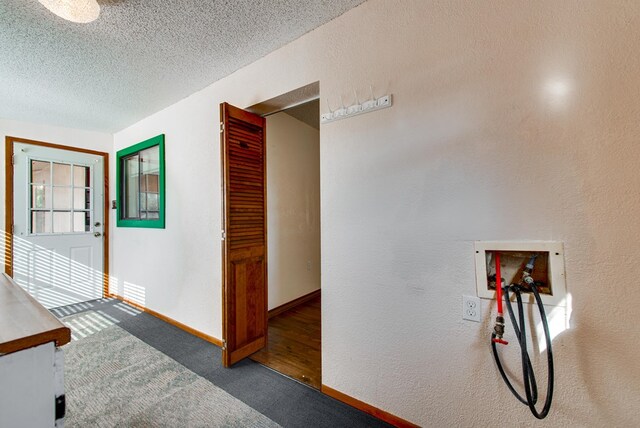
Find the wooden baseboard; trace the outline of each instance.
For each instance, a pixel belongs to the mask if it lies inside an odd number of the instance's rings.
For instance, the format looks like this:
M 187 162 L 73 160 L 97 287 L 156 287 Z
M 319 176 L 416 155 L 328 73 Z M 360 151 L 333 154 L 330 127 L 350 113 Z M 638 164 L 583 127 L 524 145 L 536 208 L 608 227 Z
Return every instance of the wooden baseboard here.
M 406 428 L 419 428 L 419 426 L 392 414 L 361 401 L 325 385 L 321 385 L 321 390 L 323 393 L 331 397 L 384 421 L 397 427 Z
M 157 312 L 147 308 L 137 303 L 116 294 L 108 294 L 107 297 L 115 298 L 132 306 L 142 311 L 150 314 L 170 324 L 217 346 L 222 347 L 222 341 L 214 337 L 201 332 Z
M 321 290 L 319 289 L 312 292 L 293 300 L 289 302 L 279 306 L 268 311 L 268 318 L 270 319 L 284 312 L 313 299 L 321 295 Z

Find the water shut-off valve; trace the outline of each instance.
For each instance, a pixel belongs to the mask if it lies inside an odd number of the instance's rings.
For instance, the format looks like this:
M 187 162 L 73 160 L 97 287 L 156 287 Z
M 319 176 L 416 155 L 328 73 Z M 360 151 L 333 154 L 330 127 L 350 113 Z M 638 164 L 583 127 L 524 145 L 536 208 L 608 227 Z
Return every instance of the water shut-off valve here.
M 498 310 L 494 327 L 494 334 L 492 338 L 493 342 L 502 344 L 507 345 L 508 341 L 504 340 L 503 337 L 505 329 L 505 321 L 503 316 L 502 295 L 502 282 L 500 262 L 500 253 L 495 251 L 496 281 L 496 286 Z

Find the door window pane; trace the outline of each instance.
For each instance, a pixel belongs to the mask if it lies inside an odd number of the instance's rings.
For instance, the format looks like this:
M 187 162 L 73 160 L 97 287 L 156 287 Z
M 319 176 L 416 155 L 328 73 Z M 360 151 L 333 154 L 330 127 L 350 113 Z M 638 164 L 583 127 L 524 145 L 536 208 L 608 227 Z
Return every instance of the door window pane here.
M 31 218 L 30 233 L 36 234 L 37 233 L 51 233 L 52 229 L 51 224 L 51 212 L 47 211 L 32 211 Z
M 52 196 L 51 195 L 51 186 L 41 185 L 31 185 L 31 208 L 38 209 L 50 209 Z
M 71 232 L 71 212 L 67 211 L 68 212 L 57 212 L 53 211 L 53 233 L 66 233 Z
M 73 171 L 73 185 L 76 187 L 90 187 L 90 168 L 85 166 L 74 166 Z
M 31 183 L 27 186 L 30 193 L 30 233 L 86 233 L 92 231 L 92 182 L 91 178 L 92 170 L 90 166 L 68 164 L 57 162 L 32 160 L 30 164 L 30 175 Z
M 72 206 L 72 189 L 69 187 L 53 187 L 53 210 L 71 210 Z
M 74 225 L 73 232 L 90 232 L 91 228 L 90 219 L 90 212 L 74 212 L 73 218 L 74 220 Z
M 35 184 L 51 184 L 51 163 L 49 162 L 31 160 L 31 182 Z
M 53 184 L 59 186 L 71 186 L 71 165 L 67 164 L 57 163 L 53 163 Z
M 74 188 L 73 193 L 73 208 L 76 210 L 83 210 L 90 209 L 91 193 L 90 189 L 82 189 Z

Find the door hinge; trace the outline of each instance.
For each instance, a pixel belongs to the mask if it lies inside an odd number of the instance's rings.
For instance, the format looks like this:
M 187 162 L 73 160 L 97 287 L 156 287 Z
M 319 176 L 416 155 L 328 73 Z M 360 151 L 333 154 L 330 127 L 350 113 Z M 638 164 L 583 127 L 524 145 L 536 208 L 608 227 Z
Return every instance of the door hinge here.
M 226 350 L 226 340 L 222 340 L 221 343 L 222 341 L 222 350 Z
M 226 234 L 225 230 L 222 230 L 221 233 L 221 240 L 225 240 L 226 238 Z
M 12 156 L 11 160 L 12 166 L 15 166 L 15 154 L 12 154 Z
M 220 122 L 220 133 L 223 133 L 224 131 L 224 122 Z
M 14 234 L 15 234 L 15 225 L 12 224 L 11 227 L 11 233 Z

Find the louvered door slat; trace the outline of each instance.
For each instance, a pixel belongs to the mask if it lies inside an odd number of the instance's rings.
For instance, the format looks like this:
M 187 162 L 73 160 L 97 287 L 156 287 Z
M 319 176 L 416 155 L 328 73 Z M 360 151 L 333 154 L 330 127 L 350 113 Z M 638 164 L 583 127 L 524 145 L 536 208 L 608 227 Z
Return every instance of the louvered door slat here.
M 221 119 L 224 124 L 222 142 L 224 211 L 224 222 L 225 238 L 223 242 L 223 337 L 226 343 L 223 352 L 223 364 L 227 367 L 265 346 L 267 338 L 267 263 L 266 240 L 266 199 L 265 122 L 263 118 L 224 103 L 221 106 Z

